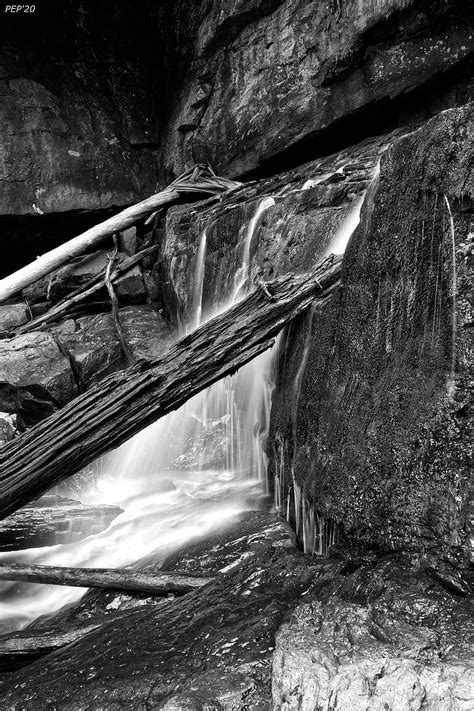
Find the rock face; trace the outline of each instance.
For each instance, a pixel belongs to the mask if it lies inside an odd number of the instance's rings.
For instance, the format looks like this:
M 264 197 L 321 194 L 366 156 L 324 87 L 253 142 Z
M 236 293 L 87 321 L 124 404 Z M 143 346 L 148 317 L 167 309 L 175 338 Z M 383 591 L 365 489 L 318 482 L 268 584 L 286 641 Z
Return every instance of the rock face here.
M 342 523 L 349 540 L 387 550 L 405 547 L 465 560 L 468 552 L 469 473 L 467 418 L 470 308 L 468 298 L 472 263 L 459 246 L 468 242 L 472 215 L 473 177 L 469 162 L 469 135 L 472 131 L 473 106 L 444 112 L 414 133 L 395 141 L 381 159 L 380 174 L 364 203 L 361 223 L 350 241 L 343 262 L 342 289 L 329 310 L 295 324 L 288 336 L 288 348 L 282 353 L 279 385 L 274 396 L 273 439 L 273 469 L 286 492 L 291 491 L 290 511 L 293 507 L 295 484 L 317 511 Z
M 172 320 L 177 323 L 189 316 L 195 306 L 196 271 L 199 248 L 205 231 L 206 242 L 202 302 L 203 317 L 211 315 L 214 308 L 224 306 L 219 295 L 231 293 L 234 276 L 242 265 L 245 241 L 250 237 L 250 279 L 269 278 L 292 270 L 298 272 L 309 269 L 331 250 L 334 239 L 355 225 L 361 200 L 372 178 L 380 155 L 389 138 L 371 140 L 330 157 L 308 163 L 295 170 L 283 173 L 268 180 L 251 183 L 220 201 L 218 205 L 197 204 L 193 210 L 190 206 L 172 208 L 168 214 L 165 233 L 159 258 L 165 301 Z
M 470 709 L 473 703 L 474 666 L 467 653 L 468 645 L 461 629 L 469 608 L 431 585 L 428 579 L 410 566 L 388 559 L 369 570 L 362 568 L 337 584 L 337 573 L 331 580 L 332 594 L 320 590 L 321 582 L 314 584 L 319 589 L 314 599 L 300 603 L 277 634 L 273 665 L 272 707 L 277 711 L 344 710 L 350 708 L 360 711 L 368 709 L 449 709 L 460 711 Z M 453 646 L 447 642 L 451 635 L 459 641 Z M 414 582 L 413 574 L 419 579 Z
M 294 163 L 303 161 L 310 141 L 326 154 L 344 143 L 345 126 L 350 126 L 352 140 L 356 131 L 377 133 L 382 125 L 397 125 L 393 104 L 409 114 L 424 116 L 458 100 L 468 100 L 469 93 L 461 90 L 459 99 L 453 90 L 456 80 L 452 75 L 462 75 L 463 63 L 472 51 L 474 39 L 470 21 L 472 11 L 453 1 L 428 3 L 418 0 L 336 0 L 309 3 L 305 0 L 227 0 L 209 4 L 209 10 L 200 23 L 194 50 L 196 58 L 172 115 L 164 151 L 165 166 L 175 172 L 193 161 L 208 160 L 219 171 L 241 176 L 282 154 Z M 450 90 L 445 89 L 446 75 L 449 71 Z M 402 96 L 408 92 L 414 93 L 408 103 Z M 306 145 L 299 151 L 297 147 L 303 140 Z M 273 168 L 282 168 L 274 159 Z
M 4 43 L 0 73 L 0 117 L 2 128 L 0 172 L 1 190 L 0 215 L 38 215 L 82 209 L 95 210 L 136 201 L 156 183 L 153 148 L 156 138 L 154 123 L 155 112 L 149 102 L 150 78 L 154 70 L 152 61 L 145 67 L 144 57 L 133 56 L 131 49 L 143 32 L 130 3 L 124 2 L 103 18 L 100 11 L 87 8 L 85 3 L 56 3 L 48 10 L 37 6 L 34 15 L 21 17 L 5 14 L 0 40 Z M 103 32 L 114 36 L 114 41 L 104 41 Z
M 244 174 L 303 141 L 319 141 L 319 153 L 336 149 L 333 132 L 327 144 L 328 130 L 343 131 L 339 122 L 351 119 L 353 136 L 373 134 L 396 119 L 391 105 L 399 99 L 398 111 L 419 118 L 466 98 L 465 78 L 467 58 L 472 50 L 471 10 L 453 0 L 428 3 L 418 0 L 334 0 L 308 3 L 304 0 L 211 0 L 196 7 L 187 0 L 162 5 L 145 1 L 139 16 L 131 0 L 121 0 L 110 14 L 84 3 L 57 3 L 53 15 L 38 6 L 33 17 L 5 16 L 0 86 L 2 113 L 2 146 L 0 215 L 39 215 L 78 210 L 97 210 L 138 200 L 169 175 L 181 172 L 191 162 L 209 160 L 217 170 L 233 175 Z M 400 98 L 408 92 L 415 92 L 408 102 Z
M 280 343 L 278 377 L 273 397 L 269 454 L 272 480 L 275 476 L 276 502 L 289 515 L 308 551 L 323 549 L 344 533 L 347 543 L 387 550 L 406 547 L 466 562 L 469 518 L 467 394 L 470 309 L 468 298 L 473 183 L 469 155 L 469 136 L 472 131 L 472 105 L 443 112 L 420 129 L 400 138 L 395 134 L 382 141 L 366 142 L 334 156 L 247 187 L 216 207 L 196 208 L 195 213 L 176 208 L 170 211 L 162 256 L 167 302 L 177 321 L 192 308 L 198 251 L 205 231 L 207 246 L 204 270 L 203 310 L 204 314 L 239 265 L 243 242 L 258 210 L 264 207 L 251 239 L 251 278 L 267 277 L 286 270 L 304 270 L 346 241 L 357 224 L 357 210 L 365 193 L 361 224 L 352 236 L 344 258 L 342 286 L 331 306 L 292 325 Z M 373 177 L 380 156 L 380 176 Z M 344 524 L 338 535 L 333 522 Z

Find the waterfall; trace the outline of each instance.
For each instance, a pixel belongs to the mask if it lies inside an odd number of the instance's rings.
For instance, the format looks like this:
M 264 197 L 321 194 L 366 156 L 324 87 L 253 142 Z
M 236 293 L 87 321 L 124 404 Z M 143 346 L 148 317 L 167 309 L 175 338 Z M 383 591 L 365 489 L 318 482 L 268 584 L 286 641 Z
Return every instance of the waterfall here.
M 0 562 L 27 562 L 78 567 L 127 567 L 149 555 L 157 564 L 189 540 L 226 524 L 242 511 L 256 507 L 267 492 L 267 458 L 265 446 L 268 433 L 273 386 L 274 347 L 249 363 L 234 375 L 216 383 L 194 397 L 179 409 L 144 430 L 100 461 L 102 474 L 93 488 L 82 497 L 84 503 L 111 503 L 120 505 L 124 511 L 105 532 L 71 544 L 0 554 Z M 85 593 L 79 589 L 55 586 L 3 583 L 0 588 L 0 632 L 23 627 L 41 614 L 48 613 L 77 600 Z M 275 204 L 273 198 L 265 198 L 258 204 L 251 217 L 240 230 L 232 261 L 238 266 L 227 281 L 228 293 L 215 295 L 215 309 L 206 309 L 206 319 L 223 311 L 244 296 L 250 288 L 251 251 L 263 214 Z M 203 298 L 206 280 L 206 256 L 209 226 L 200 235 L 196 253 L 189 311 L 182 328 L 189 331 L 203 323 Z
M 451 366 L 448 384 L 448 394 L 450 398 L 454 395 L 455 387 L 456 361 L 456 339 L 457 317 L 456 299 L 457 295 L 457 276 L 456 253 L 456 247 L 454 223 L 451 207 L 447 196 L 443 195 L 449 216 L 451 241 L 452 261 L 452 337 Z

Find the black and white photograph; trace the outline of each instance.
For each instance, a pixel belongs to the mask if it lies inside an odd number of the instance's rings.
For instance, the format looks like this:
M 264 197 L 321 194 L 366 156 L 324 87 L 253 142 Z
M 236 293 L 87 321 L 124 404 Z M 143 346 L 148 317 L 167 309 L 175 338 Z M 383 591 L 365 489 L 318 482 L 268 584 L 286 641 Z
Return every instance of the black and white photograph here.
M 460 0 L 36 0 L 35 4 L 6 4 L 0 2 L 0 711 L 474 711 L 474 629 L 472 588 L 474 564 L 474 490 L 472 456 L 474 201 L 474 2 Z

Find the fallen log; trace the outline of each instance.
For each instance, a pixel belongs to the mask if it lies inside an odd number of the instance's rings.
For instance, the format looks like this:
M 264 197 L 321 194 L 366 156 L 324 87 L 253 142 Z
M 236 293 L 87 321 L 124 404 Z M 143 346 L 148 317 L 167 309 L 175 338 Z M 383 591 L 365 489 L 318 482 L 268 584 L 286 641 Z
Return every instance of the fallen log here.
M 229 310 L 209 321 L 195 331 L 171 345 L 162 356 L 151 361 L 140 361 L 125 370 L 114 373 L 49 417 L 0 449 L 0 518 L 8 515 L 63 479 L 73 474 L 101 455 L 118 446 L 149 425 L 178 407 L 200 391 L 237 370 L 272 345 L 273 340 L 283 327 L 309 307 L 315 299 L 327 300 L 339 277 L 341 258 L 332 256 L 316 267 L 311 273 L 298 276 L 286 275 L 257 288 Z
M 90 587 L 125 591 L 153 595 L 164 596 L 171 594 L 181 595 L 206 585 L 212 578 L 172 572 L 155 572 L 143 570 L 139 571 L 129 568 L 122 569 L 58 567 L 43 565 L 13 564 L 0 564 L 0 580 L 37 583 L 89 588 Z
M 63 647 L 80 639 L 93 630 L 98 628 L 108 620 L 103 618 L 100 620 L 88 621 L 76 624 L 65 629 L 46 629 L 38 628 L 28 629 L 18 632 L 0 635 L 0 672 L 14 671 L 27 665 L 36 659 Z
M 217 177 L 208 166 L 198 165 L 181 176 L 162 191 L 128 208 L 41 256 L 36 260 L 0 281 L 0 303 L 6 300 L 75 257 L 94 247 L 113 234 L 124 230 L 161 208 L 178 202 L 183 194 L 196 193 L 204 195 L 213 195 L 240 187 L 240 183 Z
M 22 334 L 39 328 L 43 325 L 64 316 L 70 309 L 99 291 L 104 288 L 104 282 L 105 272 L 94 277 L 86 284 L 72 292 L 66 297 L 60 301 L 45 313 L 20 327 L 15 329 L 17 334 Z M 110 275 L 110 282 L 113 284 L 119 277 L 127 272 L 131 269 L 144 258 L 157 251 L 157 246 L 151 246 L 125 259 L 116 265 Z
M 75 542 L 104 531 L 117 516 L 124 511 L 120 507 L 108 505 L 85 505 L 73 500 L 54 496 L 45 496 L 40 500 L 20 509 L 0 522 L 0 552 L 13 551 Z

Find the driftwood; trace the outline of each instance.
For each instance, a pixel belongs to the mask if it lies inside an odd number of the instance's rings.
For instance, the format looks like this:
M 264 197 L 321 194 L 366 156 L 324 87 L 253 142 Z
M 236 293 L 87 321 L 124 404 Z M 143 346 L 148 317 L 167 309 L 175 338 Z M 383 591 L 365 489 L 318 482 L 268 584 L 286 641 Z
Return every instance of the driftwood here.
M 162 596 L 173 594 L 181 595 L 210 583 L 211 578 L 171 572 L 138 571 L 130 568 L 124 569 L 55 567 L 55 566 L 19 564 L 0 564 L 0 580 L 16 581 L 69 586 L 89 588 L 89 587 L 118 590 Z
M 101 505 L 85 505 L 73 500 L 52 496 L 47 496 L 0 521 L 0 552 L 11 551 L 74 542 L 99 533 L 107 528 L 110 524 L 123 511 L 119 506 Z
M 238 183 L 215 176 L 208 166 L 199 165 L 183 174 L 164 190 L 126 209 L 38 258 L 33 262 L 0 281 L 0 303 L 6 300 L 75 257 L 94 247 L 113 234 L 125 230 L 140 220 L 147 217 L 158 209 L 178 202 L 184 194 L 195 193 L 206 195 L 214 195 L 241 186 Z
M 28 629 L 18 632 L 0 635 L 0 672 L 17 670 L 38 658 L 61 648 L 82 638 L 89 632 L 103 625 L 108 619 L 101 618 L 69 626 L 65 629 L 56 627 L 47 629 L 39 628 Z
M 96 458 L 119 445 L 161 417 L 176 409 L 193 396 L 213 383 L 234 372 L 273 344 L 273 340 L 284 326 L 308 308 L 316 299 L 326 300 L 339 278 L 341 257 L 330 257 L 315 268 L 312 273 L 299 276 L 286 275 L 257 288 L 236 305 L 169 347 L 161 357 L 148 362 L 140 361 L 129 368 L 111 375 L 52 415 L 0 449 L 0 517 L 8 515 L 55 484 L 78 471 Z
M 114 253 L 108 256 L 108 263 L 104 277 L 104 282 L 108 292 L 111 303 L 113 322 L 122 351 L 128 365 L 131 365 L 134 361 L 133 355 L 122 328 L 120 321 L 118 300 L 112 281 L 112 276 L 117 257 L 117 248 L 116 246 Z
M 60 301 L 45 313 L 22 326 L 16 329 L 16 334 L 22 334 L 39 328 L 45 324 L 63 317 L 69 310 L 89 297 L 104 288 L 104 282 L 105 272 L 94 277 L 86 284 L 76 290 Z M 131 269 L 144 258 L 157 250 L 157 246 L 151 246 L 129 257 L 118 263 L 110 273 L 110 283 L 113 284 L 121 276 Z

